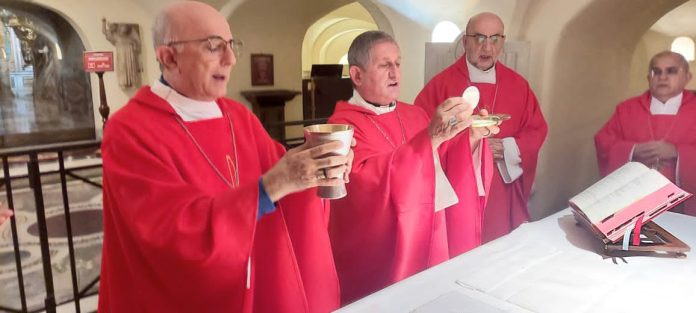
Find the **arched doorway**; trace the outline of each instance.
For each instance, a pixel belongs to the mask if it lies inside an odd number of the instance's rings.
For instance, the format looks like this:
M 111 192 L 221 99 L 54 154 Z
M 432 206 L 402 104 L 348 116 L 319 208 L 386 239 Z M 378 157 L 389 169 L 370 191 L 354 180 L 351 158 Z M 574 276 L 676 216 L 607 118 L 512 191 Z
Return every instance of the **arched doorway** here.
M 2 120 L 0 127 L 0 147 L 11 147 L 65 141 L 94 138 L 94 124 L 90 83 L 88 75 L 82 70 L 82 55 L 85 50 L 84 45 L 74 28 L 62 16 L 48 9 L 32 3 L 0 0 L 0 40 L 3 44 L 0 48 L 0 116 Z
M 312 64 L 339 64 L 346 54 L 351 43 L 358 35 L 366 31 L 379 29 L 377 24 L 368 11 L 359 2 L 353 2 L 337 9 L 320 18 L 308 28 L 303 41 L 302 50 L 302 69 L 304 77 L 309 76 Z M 347 74 L 347 66 L 344 66 L 344 74 Z
M 333 112 L 336 102 L 340 100 L 348 100 L 352 94 L 352 85 L 348 76 L 347 52 L 352 42 L 357 36 L 366 31 L 380 29 L 389 33 L 393 33 L 390 24 L 377 8 L 368 1 L 359 1 L 346 4 L 320 17 L 307 28 L 302 42 L 302 78 L 303 119 L 327 118 Z M 324 75 L 318 73 L 321 71 L 313 71 L 313 67 L 318 64 L 342 64 L 342 75 Z M 296 128 L 288 130 L 297 133 L 302 129 Z

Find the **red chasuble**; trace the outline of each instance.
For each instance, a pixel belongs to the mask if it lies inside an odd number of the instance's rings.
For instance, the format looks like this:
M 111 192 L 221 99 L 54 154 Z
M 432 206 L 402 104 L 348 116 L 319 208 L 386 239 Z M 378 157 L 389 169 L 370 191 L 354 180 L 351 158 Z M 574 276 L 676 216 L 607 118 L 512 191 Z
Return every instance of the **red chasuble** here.
M 240 104 L 227 99 L 218 99 L 218 106 L 227 117 L 178 124 L 176 112 L 168 104 L 145 87 L 107 122 L 103 141 L 104 221 L 104 239 L 99 304 L 99 312 L 327 312 L 339 306 L 339 288 L 328 237 L 325 208 L 312 190 L 293 194 L 280 200 L 276 210 L 257 221 L 259 179 L 284 153 L 282 146 L 271 140 L 255 116 Z M 235 186 L 231 188 L 220 176 Z M 186 134 L 188 129 L 195 141 Z M 235 181 L 238 174 L 239 186 Z
M 650 106 L 651 95 L 649 91 L 640 96 L 629 99 L 619 104 L 614 114 L 610 119 L 596 135 L 595 140 L 598 161 L 601 175 L 605 176 L 629 161 L 634 144 L 657 140 L 664 140 L 675 145 L 678 152 L 678 163 L 675 159 L 659 169 L 661 173 L 685 190 L 696 194 L 696 98 L 691 91 L 684 91 L 681 105 L 677 115 L 651 115 Z M 684 213 L 696 216 L 696 200 L 690 199 L 683 203 Z
M 483 242 L 489 241 L 506 234 L 529 219 L 527 203 L 534 180 L 539 150 L 547 134 L 547 126 L 534 93 L 524 78 L 500 62 L 496 63 L 496 84 L 478 83 L 470 83 L 465 54 L 455 63 L 434 77 L 417 96 L 415 104 L 423 108 L 432 115 L 438 105 L 450 97 L 461 96 L 466 87 L 473 85 L 478 87 L 481 93 L 481 98 L 478 108 L 485 108 L 491 113 L 509 113 L 512 118 L 504 122 L 500 127 L 500 132 L 495 138 L 513 137 L 518 145 L 521 155 L 523 173 L 521 177 L 509 184 L 505 184 L 497 167 L 494 171 L 492 183 L 484 215 Z
M 479 200 L 477 192 L 468 134 L 464 132 L 456 137 L 463 140 L 451 140 L 448 148 L 461 150 L 455 166 L 448 168 L 442 159 L 443 167 L 459 199 L 459 203 L 438 212 L 434 209 L 435 179 L 434 161 L 431 141 L 427 129 L 429 119 L 423 110 L 414 106 L 399 102 L 394 111 L 380 115 L 347 102 L 339 102 L 329 122 L 354 125 L 355 129 L 354 136 L 357 142 L 350 182 L 347 186 L 348 194 L 345 198 L 333 201 L 329 229 L 341 287 L 341 299 L 344 304 L 351 302 L 468 250 L 480 244 L 480 212 L 475 209 Z M 492 171 L 492 165 L 488 162 L 483 164 L 484 174 Z M 490 183 L 490 175 L 484 181 L 486 188 Z

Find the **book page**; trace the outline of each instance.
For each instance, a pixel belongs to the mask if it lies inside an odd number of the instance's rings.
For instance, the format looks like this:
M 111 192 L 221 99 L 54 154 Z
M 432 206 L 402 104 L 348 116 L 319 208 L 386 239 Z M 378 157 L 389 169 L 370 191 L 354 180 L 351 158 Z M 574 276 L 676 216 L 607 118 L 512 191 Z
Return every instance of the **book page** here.
M 570 199 L 570 202 L 587 214 L 586 209 L 596 202 L 610 194 L 646 172 L 650 171 L 646 166 L 641 163 L 635 162 L 629 162 L 600 180 L 582 192 Z
M 594 224 L 598 224 L 605 218 L 629 206 L 635 202 L 667 185 L 671 182 L 656 170 L 649 170 L 649 171 L 629 182 L 620 188 L 602 198 L 587 208 L 583 210 L 589 219 Z

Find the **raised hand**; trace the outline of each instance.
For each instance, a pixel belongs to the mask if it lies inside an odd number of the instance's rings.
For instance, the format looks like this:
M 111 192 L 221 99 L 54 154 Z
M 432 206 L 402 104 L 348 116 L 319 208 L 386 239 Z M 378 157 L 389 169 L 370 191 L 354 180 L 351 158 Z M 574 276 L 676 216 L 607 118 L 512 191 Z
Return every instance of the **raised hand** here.
M 310 148 L 306 143 L 290 150 L 267 172 L 262 177 L 263 184 L 270 198 L 274 202 L 291 193 L 318 186 L 336 186 L 345 182 L 352 164 L 353 156 L 352 148 L 346 156 L 328 154 L 342 147 L 342 143 L 338 141 L 333 141 Z
M 498 126 L 494 124 L 494 126 L 479 127 L 475 127 L 471 128 L 470 133 L 470 143 L 473 150 L 477 146 L 481 139 L 489 137 L 499 133 L 500 130 Z M 498 159 L 496 156 L 496 152 L 500 157 L 499 159 L 503 159 L 503 148 L 502 143 L 500 139 L 496 139 L 490 138 L 489 142 L 494 158 Z M 486 109 L 479 110 L 479 115 L 484 116 L 489 115 Z
M 452 138 L 465 129 L 470 126 L 473 109 L 471 105 L 466 103 L 462 97 L 453 97 L 446 100 L 438 106 L 431 120 L 428 130 L 431 138 L 433 149 L 437 149 L 442 143 Z

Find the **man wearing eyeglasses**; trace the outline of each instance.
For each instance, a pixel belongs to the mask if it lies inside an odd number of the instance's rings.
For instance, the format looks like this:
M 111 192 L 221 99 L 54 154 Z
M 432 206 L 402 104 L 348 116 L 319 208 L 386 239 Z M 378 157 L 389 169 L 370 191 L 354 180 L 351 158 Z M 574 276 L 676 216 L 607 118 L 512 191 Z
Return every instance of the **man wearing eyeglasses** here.
M 647 78 L 650 89 L 641 95 L 627 100 L 618 105 L 612 117 L 595 136 L 596 151 L 601 175 L 605 176 L 630 161 L 640 162 L 649 167 L 657 169 L 664 175 L 683 189 L 691 193 L 696 193 L 696 130 L 694 126 L 696 119 L 696 98 L 693 92 L 684 89 L 693 76 L 689 70 L 689 64 L 682 55 L 669 51 L 664 51 L 657 54 L 651 59 Z M 675 210 L 696 216 L 696 200 L 690 199 Z
M 497 61 L 504 47 L 505 35 L 502 20 L 495 14 L 486 12 L 473 16 L 467 24 L 463 42 L 465 53 L 460 59 L 437 75 L 424 88 L 415 99 L 415 104 L 422 107 L 431 114 L 444 99 L 461 94 L 468 86 L 476 86 L 481 94 L 479 109 L 486 108 L 490 114 L 502 113 L 509 114 L 512 118 L 500 125 L 500 132 L 488 141 L 496 164 L 490 189 L 479 193 L 482 199 L 487 196 L 487 203 L 471 210 L 477 210 L 481 227 L 479 242 L 484 243 L 506 234 L 529 219 L 527 204 L 535 176 L 538 153 L 547 133 L 547 126 L 534 93 L 525 79 L 521 75 Z M 457 158 L 449 157 L 452 161 Z
M 107 122 L 103 141 L 104 237 L 99 302 L 99 312 L 328 312 L 339 306 L 339 288 L 327 230 L 327 210 L 312 187 L 342 185 L 350 171 L 352 155 L 323 157 L 342 146 L 340 142 L 332 142 L 311 148 L 304 145 L 286 152 L 280 144 L 272 140 L 252 113 L 240 103 L 224 98 L 239 42 L 233 37 L 226 19 L 208 4 L 190 1 L 170 4 L 157 16 L 153 30 L 153 40 L 162 76 L 150 86 L 140 89 L 133 99 Z

